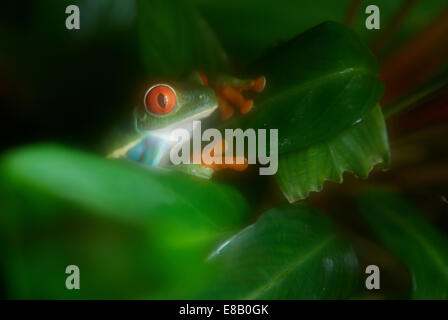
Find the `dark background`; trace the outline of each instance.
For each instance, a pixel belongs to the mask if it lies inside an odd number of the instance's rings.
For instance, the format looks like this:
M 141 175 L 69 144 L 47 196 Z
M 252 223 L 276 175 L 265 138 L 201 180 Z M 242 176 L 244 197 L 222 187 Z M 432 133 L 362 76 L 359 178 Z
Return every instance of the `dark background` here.
M 100 8 L 93 10 L 98 17 L 90 17 L 81 12 L 81 31 L 70 31 L 65 28 L 65 7 L 62 1 L 52 1 L 45 14 L 39 13 L 43 6 L 41 1 L 24 0 L 26 1 L 4 1 L 1 6 L 0 15 L 1 48 L 0 53 L 0 98 L 2 125 L 1 131 L 0 150 L 27 143 L 44 140 L 56 141 L 92 150 L 96 148 L 108 130 L 114 126 L 128 124 L 119 120 L 129 116 L 132 106 L 131 101 L 133 88 L 143 79 L 143 73 L 137 55 L 133 29 L 135 12 L 125 12 L 124 17 L 114 20 L 108 17 L 107 11 Z M 95 19 L 96 26 L 89 26 L 93 21 Z

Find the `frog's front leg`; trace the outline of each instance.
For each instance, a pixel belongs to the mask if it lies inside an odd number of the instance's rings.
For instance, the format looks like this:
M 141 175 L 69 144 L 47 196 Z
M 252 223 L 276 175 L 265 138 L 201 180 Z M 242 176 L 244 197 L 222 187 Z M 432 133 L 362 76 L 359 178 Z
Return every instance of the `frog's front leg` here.
M 263 75 L 255 79 L 244 79 L 228 76 L 219 76 L 209 81 L 202 72 L 199 72 L 200 77 L 205 85 L 209 85 L 214 88 L 217 98 L 222 120 L 227 120 L 233 116 L 235 108 L 239 110 L 241 114 L 247 114 L 253 107 L 255 102 L 251 99 L 246 99 L 244 95 L 245 92 L 250 91 L 257 93 L 261 93 L 264 89 L 266 84 L 266 79 Z
M 243 80 L 234 78 L 223 82 L 217 85 L 217 89 L 215 89 L 218 99 L 222 119 L 225 120 L 229 118 L 233 115 L 233 109 L 229 110 L 229 103 L 238 108 L 241 114 L 247 114 L 253 107 L 255 102 L 251 99 L 246 99 L 243 94 L 244 91 L 252 91 L 258 93 L 262 92 L 265 87 L 266 81 L 265 77 L 261 76 L 256 79 Z
M 239 109 L 241 114 L 247 114 L 253 107 L 255 102 L 251 99 L 246 99 L 243 94 L 246 91 L 252 91 L 258 93 L 262 92 L 265 88 L 266 80 L 264 76 L 261 76 L 256 79 L 251 79 L 225 78 L 218 83 L 215 90 L 218 99 L 218 103 L 221 113 L 221 118 L 225 120 L 229 119 L 234 113 L 234 109 L 229 105 L 232 105 Z

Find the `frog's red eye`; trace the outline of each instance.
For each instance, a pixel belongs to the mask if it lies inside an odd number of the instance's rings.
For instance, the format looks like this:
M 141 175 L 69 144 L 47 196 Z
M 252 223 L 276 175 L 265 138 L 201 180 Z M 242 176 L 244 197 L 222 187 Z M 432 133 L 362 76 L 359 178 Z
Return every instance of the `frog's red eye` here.
M 144 100 L 145 106 L 147 111 L 157 114 L 161 115 L 166 114 L 172 111 L 176 104 L 176 95 L 173 89 L 166 85 L 158 85 L 149 89 L 146 94 Z

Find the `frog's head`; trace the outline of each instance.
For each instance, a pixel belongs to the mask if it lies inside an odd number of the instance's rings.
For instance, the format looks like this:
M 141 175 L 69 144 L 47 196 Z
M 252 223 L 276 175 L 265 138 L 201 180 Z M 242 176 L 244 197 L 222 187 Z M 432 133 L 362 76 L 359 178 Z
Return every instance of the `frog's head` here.
M 143 104 L 134 111 L 134 118 L 137 131 L 142 132 L 152 131 L 155 132 L 162 131 L 166 132 L 189 124 L 196 120 L 202 119 L 210 115 L 218 106 L 217 100 L 213 89 L 200 83 L 190 82 L 182 82 L 180 83 L 162 83 L 153 85 L 147 89 L 143 99 Z

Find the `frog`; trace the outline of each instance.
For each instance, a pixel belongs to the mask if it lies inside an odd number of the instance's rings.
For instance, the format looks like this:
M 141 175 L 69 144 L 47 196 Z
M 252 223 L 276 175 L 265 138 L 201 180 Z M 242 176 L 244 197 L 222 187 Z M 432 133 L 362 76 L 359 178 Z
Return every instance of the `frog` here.
M 123 158 L 127 160 L 140 163 L 146 166 L 173 169 L 203 178 L 210 178 L 215 171 L 228 168 L 240 171 L 247 169 L 247 162 L 230 164 L 225 163 L 219 164 L 207 164 L 203 163 L 197 164 L 184 164 L 172 165 L 170 159 L 170 151 L 178 141 L 172 137 L 171 133 L 177 129 L 185 129 L 191 134 L 198 122 L 209 117 L 219 110 L 221 120 L 225 121 L 231 118 L 238 109 L 241 114 L 248 114 L 254 106 L 254 100 L 245 98 L 244 93 L 248 91 L 260 93 L 264 90 L 267 79 L 263 76 L 247 79 L 224 75 L 208 78 L 203 71 L 194 71 L 180 80 L 155 83 L 151 84 L 144 92 L 140 104 L 133 109 L 133 126 L 137 137 L 127 144 L 111 153 L 109 158 Z

